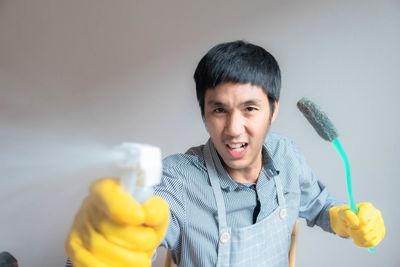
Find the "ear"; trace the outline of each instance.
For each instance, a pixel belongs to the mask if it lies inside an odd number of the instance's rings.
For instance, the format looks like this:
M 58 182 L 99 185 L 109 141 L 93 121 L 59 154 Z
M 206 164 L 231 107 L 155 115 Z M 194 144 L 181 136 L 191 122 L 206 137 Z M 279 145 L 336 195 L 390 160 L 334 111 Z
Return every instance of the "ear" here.
M 271 118 L 271 122 L 272 124 L 275 120 L 278 114 L 279 106 L 279 101 L 275 101 L 275 105 L 273 113 Z

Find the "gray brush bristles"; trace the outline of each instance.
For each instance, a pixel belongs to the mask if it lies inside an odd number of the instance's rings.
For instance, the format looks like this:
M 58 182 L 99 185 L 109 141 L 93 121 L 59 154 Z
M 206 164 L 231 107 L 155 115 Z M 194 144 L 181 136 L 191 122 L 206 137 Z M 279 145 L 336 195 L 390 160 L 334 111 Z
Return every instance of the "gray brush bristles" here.
M 320 109 L 319 106 L 309 99 L 303 98 L 297 102 L 297 106 L 319 135 L 321 137 L 325 140 L 331 142 L 337 138 L 338 138 L 338 132 L 334 125 L 328 117 L 327 114 Z

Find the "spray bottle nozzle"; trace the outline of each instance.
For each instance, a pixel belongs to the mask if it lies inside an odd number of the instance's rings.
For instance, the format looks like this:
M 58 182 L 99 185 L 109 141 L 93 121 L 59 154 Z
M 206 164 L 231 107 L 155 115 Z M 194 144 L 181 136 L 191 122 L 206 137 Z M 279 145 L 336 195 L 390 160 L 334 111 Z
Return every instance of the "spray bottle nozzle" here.
M 159 148 L 151 145 L 135 143 L 123 143 L 116 146 L 112 152 L 117 164 L 121 167 L 121 178 L 120 185 L 133 197 L 139 202 L 143 202 L 153 195 L 152 186 L 153 186 L 159 183 L 161 176 L 161 169 L 162 165 L 161 160 L 161 152 Z

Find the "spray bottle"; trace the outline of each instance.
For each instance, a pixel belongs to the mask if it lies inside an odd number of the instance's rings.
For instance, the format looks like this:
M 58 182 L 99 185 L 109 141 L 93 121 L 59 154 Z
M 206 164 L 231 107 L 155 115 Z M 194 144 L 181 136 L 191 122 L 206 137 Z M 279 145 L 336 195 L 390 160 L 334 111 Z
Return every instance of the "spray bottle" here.
M 161 152 L 158 147 L 145 144 L 133 143 L 123 143 L 116 146 L 113 151 L 118 165 L 121 169 L 121 178 L 120 183 L 121 187 L 140 203 L 142 203 L 153 195 L 153 191 L 152 187 L 160 182 L 162 165 Z

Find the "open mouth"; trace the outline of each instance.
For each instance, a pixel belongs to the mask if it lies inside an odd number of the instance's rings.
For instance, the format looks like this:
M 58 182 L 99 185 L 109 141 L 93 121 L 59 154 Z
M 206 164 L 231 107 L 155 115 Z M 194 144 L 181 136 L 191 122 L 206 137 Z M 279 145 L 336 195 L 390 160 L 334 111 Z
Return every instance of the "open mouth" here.
M 228 150 L 232 157 L 237 158 L 239 158 L 243 156 L 245 152 L 248 145 L 248 143 L 238 143 L 234 144 L 226 144 L 226 146 L 228 149 Z
M 243 151 L 247 145 L 247 143 L 243 143 L 239 144 L 227 144 L 226 146 L 230 149 L 234 151 Z

